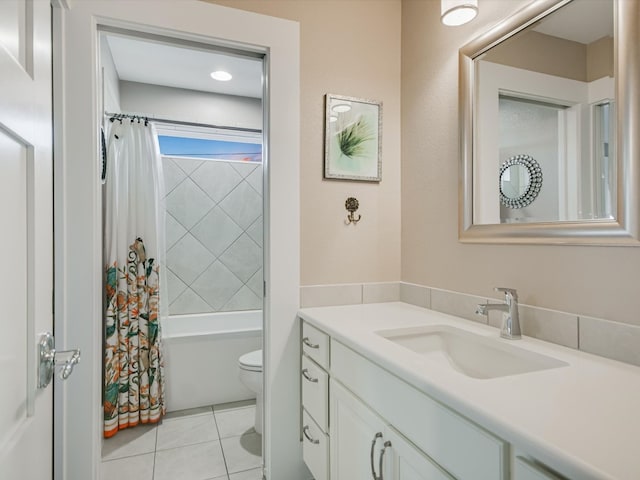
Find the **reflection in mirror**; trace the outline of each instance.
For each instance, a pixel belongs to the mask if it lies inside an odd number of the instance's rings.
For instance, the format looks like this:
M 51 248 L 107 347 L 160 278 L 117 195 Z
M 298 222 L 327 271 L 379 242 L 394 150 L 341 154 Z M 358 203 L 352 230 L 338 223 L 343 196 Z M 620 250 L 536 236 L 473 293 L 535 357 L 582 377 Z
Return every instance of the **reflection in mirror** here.
M 500 185 L 501 217 L 505 219 L 504 222 L 518 222 L 526 213 L 525 207 L 529 207 L 532 202 L 538 197 L 542 186 L 542 171 L 537 161 L 533 158 L 527 155 L 516 155 L 511 157 L 501 165 L 499 177 Z
M 613 0 L 574 0 L 531 26 L 497 45 L 475 59 L 477 99 L 476 107 L 476 135 L 474 223 L 547 222 L 614 218 L 615 180 L 615 160 L 610 149 L 614 109 L 613 34 Z M 495 178 L 500 166 L 508 159 L 523 152 L 536 158 L 545 174 L 545 187 L 534 203 L 514 214 L 509 208 L 501 208 Z
M 500 188 L 503 196 L 510 200 L 515 200 L 522 197 L 528 189 L 530 184 L 530 178 L 528 170 L 523 165 L 519 165 L 511 165 L 504 169 L 504 170 L 500 176 Z M 510 207 L 514 209 L 519 207 Z
M 640 245 L 640 92 L 637 87 L 640 77 L 640 2 L 621 0 L 534 0 L 460 49 L 460 121 L 461 133 L 459 234 L 461 241 L 479 243 L 507 243 Z M 505 208 L 500 198 L 500 165 L 515 155 L 527 155 L 537 160 L 544 175 L 544 186 L 533 202 L 522 208 Z

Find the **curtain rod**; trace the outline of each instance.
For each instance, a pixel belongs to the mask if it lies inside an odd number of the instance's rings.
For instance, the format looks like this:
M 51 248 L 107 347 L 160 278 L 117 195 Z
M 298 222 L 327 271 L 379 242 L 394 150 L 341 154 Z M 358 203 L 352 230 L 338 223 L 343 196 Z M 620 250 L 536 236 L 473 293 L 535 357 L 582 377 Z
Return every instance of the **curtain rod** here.
M 120 117 L 133 119 L 137 118 L 146 119 L 153 122 L 171 124 L 175 125 L 188 126 L 210 128 L 256 133 L 262 133 L 262 129 L 253 129 L 240 127 L 224 126 L 193 122 L 166 119 L 151 117 L 145 115 L 114 113 L 105 112 L 104 115 L 110 117 Z

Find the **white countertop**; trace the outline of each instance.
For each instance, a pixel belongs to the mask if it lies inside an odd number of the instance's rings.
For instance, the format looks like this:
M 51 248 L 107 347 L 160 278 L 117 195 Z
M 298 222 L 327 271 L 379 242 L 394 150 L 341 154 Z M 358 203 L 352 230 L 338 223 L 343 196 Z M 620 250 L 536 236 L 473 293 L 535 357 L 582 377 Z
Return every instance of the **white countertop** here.
M 430 362 L 423 357 L 376 334 L 376 330 L 424 325 L 449 325 L 481 335 L 499 337 L 498 329 L 438 312 L 399 302 L 301 309 L 300 317 L 422 391 L 452 408 L 567 477 L 578 480 L 597 479 L 640 480 L 640 368 L 527 337 L 517 340 L 498 340 L 520 348 L 540 353 L 568 363 L 565 367 L 490 379 L 475 379 L 453 370 Z

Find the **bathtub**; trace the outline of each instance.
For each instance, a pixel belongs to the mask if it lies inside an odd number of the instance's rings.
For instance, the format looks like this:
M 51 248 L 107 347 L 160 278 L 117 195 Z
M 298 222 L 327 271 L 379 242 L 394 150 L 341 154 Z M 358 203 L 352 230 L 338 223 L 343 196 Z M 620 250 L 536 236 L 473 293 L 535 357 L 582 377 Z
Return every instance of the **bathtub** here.
M 238 379 L 238 358 L 245 353 L 262 348 L 262 310 L 171 316 L 162 323 L 162 335 L 165 369 L 165 400 L 168 411 L 173 411 L 255 398 L 255 394 L 245 387 Z

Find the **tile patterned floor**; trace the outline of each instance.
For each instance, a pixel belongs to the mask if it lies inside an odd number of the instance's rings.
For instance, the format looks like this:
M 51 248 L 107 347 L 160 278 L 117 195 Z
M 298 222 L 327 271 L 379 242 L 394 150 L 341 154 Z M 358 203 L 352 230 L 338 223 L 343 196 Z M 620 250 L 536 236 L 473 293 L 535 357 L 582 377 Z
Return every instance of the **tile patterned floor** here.
M 253 427 L 256 403 L 250 402 L 233 403 L 169 413 L 159 426 L 141 426 L 122 431 L 112 438 L 104 440 L 102 456 L 101 479 L 109 480 L 261 480 L 261 437 Z

